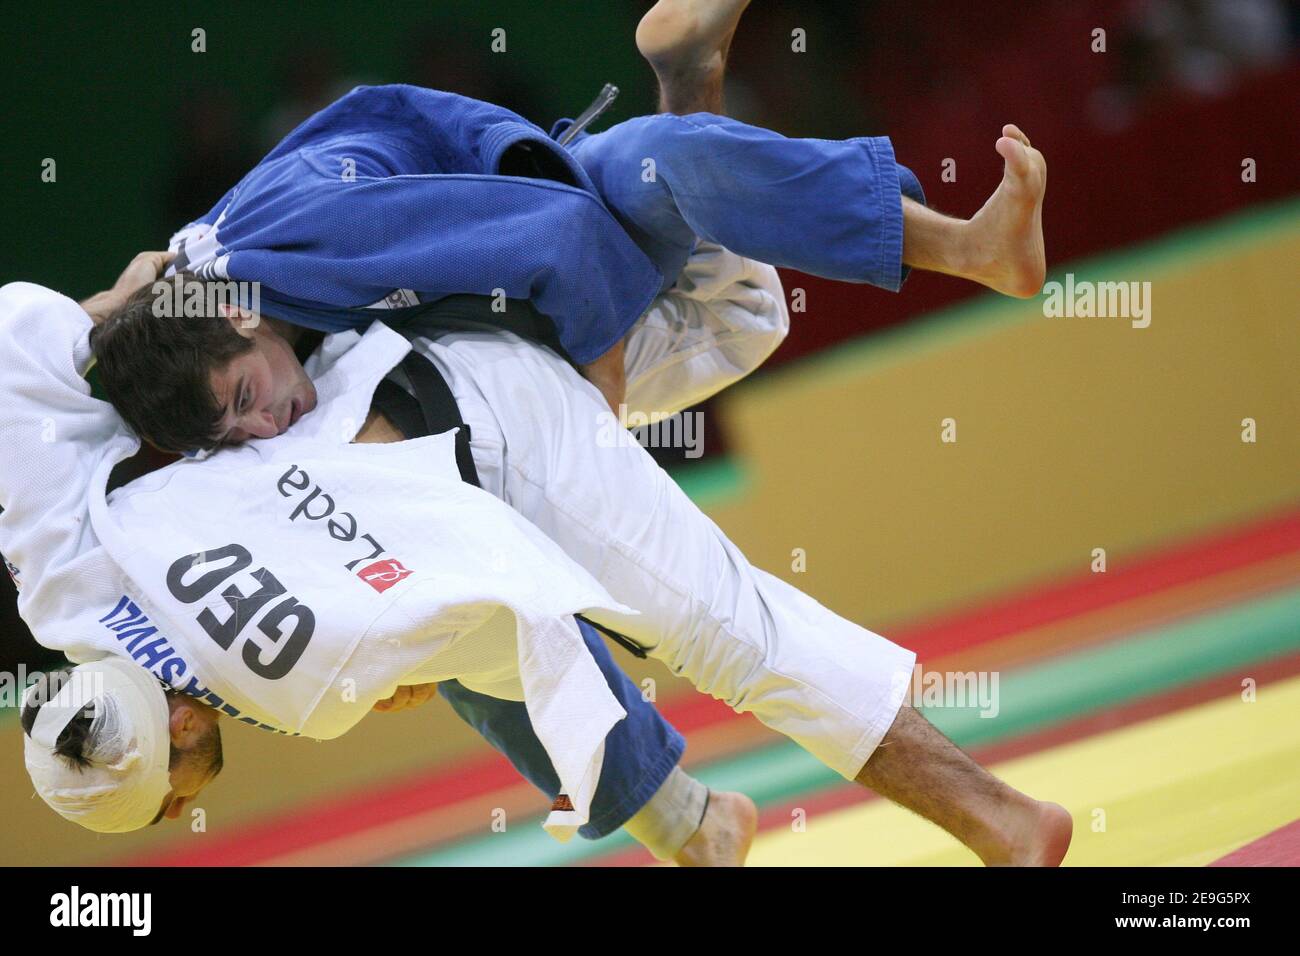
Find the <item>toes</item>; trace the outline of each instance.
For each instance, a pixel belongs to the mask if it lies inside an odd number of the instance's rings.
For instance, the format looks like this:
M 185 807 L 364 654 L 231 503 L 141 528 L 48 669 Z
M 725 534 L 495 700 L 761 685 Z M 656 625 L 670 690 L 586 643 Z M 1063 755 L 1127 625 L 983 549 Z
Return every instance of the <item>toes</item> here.
M 1003 127 L 1003 135 L 1021 141 L 1025 147 L 1030 147 L 1031 143 L 1028 137 L 1015 124 L 1008 124 Z
M 1010 136 L 1005 136 L 998 139 L 995 145 L 995 149 L 1004 160 L 1009 171 L 1018 175 L 1025 175 L 1029 170 L 1029 158 L 1025 147 L 1021 141 Z

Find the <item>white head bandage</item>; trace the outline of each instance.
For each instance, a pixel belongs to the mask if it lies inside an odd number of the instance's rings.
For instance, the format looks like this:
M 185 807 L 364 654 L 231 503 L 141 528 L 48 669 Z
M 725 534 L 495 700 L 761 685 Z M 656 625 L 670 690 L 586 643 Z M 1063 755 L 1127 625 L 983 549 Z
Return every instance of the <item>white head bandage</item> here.
M 144 668 L 128 660 L 112 657 L 74 667 L 54 697 L 43 705 L 24 740 L 25 764 L 39 795 L 55 812 L 89 829 L 100 832 L 124 832 L 146 826 L 155 819 L 170 788 L 169 768 L 170 749 L 169 708 L 162 684 Z M 68 759 L 54 753 L 56 742 L 69 722 L 85 711 L 94 713 L 84 752 L 91 766 L 79 768 Z M 24 708 L 43 685 L 37 682 L 24 694 Z

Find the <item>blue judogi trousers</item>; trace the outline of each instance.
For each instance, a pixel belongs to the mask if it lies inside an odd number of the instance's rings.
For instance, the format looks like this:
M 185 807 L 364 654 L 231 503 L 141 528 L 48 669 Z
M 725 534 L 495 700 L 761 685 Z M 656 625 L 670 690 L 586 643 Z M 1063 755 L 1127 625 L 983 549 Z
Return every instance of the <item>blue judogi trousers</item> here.
M 634 118 L 597 134 L 581 133 L 569 146 L 617 220 L 664 275 L 663 290 L 673 285 L 699 238 L 709 240 L 748 258 L 833 279 L 870 283 L 896 292 L 904 280 L 902 195 L 924 203 L 924 194 L 914 173 L 897 163 L 888 137 L 861 137 L 840 141 L 789 138 L 718 115 L 699 113 L 683 116 L 664 114 Z M 590 822 L 578 832 L 587 839 L 599 838 L 619 828 L 650 799 L 680 759 L 685 741 L 613 661 L 606 645 L 595 631 L 580 621 L 585 639 L 616 697 L 629 714 L 609 734 Z M 439 688 L 458 714 L 507 757 L 524 776 L 553 800 L 559 791 L 559 779 L 531 725 L 524 704 L 487 697 L 451 681 Z M 556 139 L 573 121 L 560 120 L 550 134 Z
M 902 260 L 903 230 L 902 195 L 924 204 L 924 193 L 914 173 L 896 162 L 888 137 L 857 137 L 844 140 L 793 139 L 713 113 L 661 114 L 633 118 L 598 134 L 580 134 L 569 146 L 615 217 L 663 274 L 663 290 L 673 285 L 699 237 L 747 258 L 835 280 L 872 284 L 896 292 L 907 275 Z M 551 136 L 559 137 L 572 121 L 558 121 Z

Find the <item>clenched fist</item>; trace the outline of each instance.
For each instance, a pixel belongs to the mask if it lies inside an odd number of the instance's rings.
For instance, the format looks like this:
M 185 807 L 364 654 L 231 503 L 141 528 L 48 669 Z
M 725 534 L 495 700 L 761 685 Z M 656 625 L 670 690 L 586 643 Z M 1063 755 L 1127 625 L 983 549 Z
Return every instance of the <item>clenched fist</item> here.
M 403 685 L 398 687 L 396 691 L 390 698 L 374 703 L 373 710 L 381 712 L 394 712 L 404 709 L 421 705 L 436 695 L 437 682 L 417 685 Z

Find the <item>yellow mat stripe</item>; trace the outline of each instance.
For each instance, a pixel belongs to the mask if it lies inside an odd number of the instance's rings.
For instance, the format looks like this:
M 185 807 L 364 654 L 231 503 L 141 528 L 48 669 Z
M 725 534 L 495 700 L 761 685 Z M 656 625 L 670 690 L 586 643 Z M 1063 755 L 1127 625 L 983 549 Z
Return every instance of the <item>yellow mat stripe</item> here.
M 1073 813 L 1076 833 L 1065 864 L 1100 866 L 1204 865 L 1300 816 L 1300 677 L 1258 688 L 1256 702 L 1248 703 L 1235 695 L 994 766 L 997 775 L 1024 792 L 1062 803 Z M 786 827 L 759 836 L 749 865 L 977 865 L 976 857 L 941 830 L 892 804 L 877 801 L 808 818 L 801 833 Z

